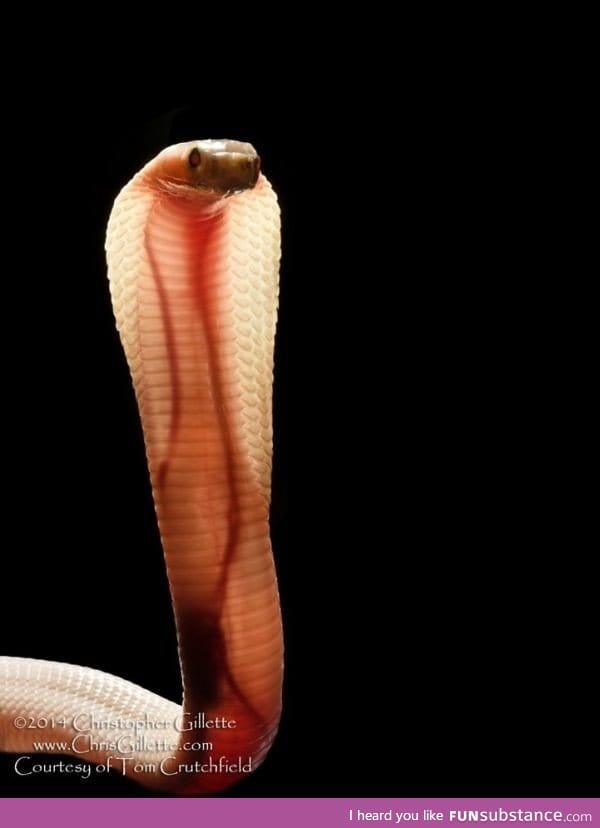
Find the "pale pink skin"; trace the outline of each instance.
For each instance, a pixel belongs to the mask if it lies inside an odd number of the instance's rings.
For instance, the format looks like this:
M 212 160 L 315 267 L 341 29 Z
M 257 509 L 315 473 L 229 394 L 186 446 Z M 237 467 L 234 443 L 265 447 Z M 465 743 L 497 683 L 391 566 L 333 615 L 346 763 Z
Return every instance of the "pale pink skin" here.
M 175 742 L 211 739 L 213 759 L 233 766 L 240 758 L 253 769 L 262 761 L 275 736 L 280 716 L 283 652 L 279 602 L 269 536 L 272 365 L 279 255 L 279 211 L 272 189 L 262 174 L 253 188 L 227 198 L 190 187 L 197 170 L 190 170 L 189 158 L 197 142 L 167 148 L 136 175 L 117 198 L 110 218 L 106 246 L 113 306 L 138 401 L 177 626 L 184 691 L 183 709 L 189 718 L 226 719 L 236 727 L 179 733 L 169 729 Z M 15 715 L 63 715 L 68 719 L 94 705 L 109 716 L 172 718 L 181 708 L 121 680 L 79 667 L 22 659 L 0 659 L 0 750 L 30 751 L 32 734 L 11 725 Z M 133 771 L 128 762 L 122 771 L 148 786 L 190 795 L 224 789 L 248 772 L 199 772 L 193 764 L 208 760 L 208 751 L 181 750 L 139 755 L 146 764 L 165 762 L 162 770 Z M 77 758 L 105 763 L 109 750 L 97 750 Z M 77 732 L 60 726 L 54 739 Z M 53 738 L 49 727 L 43 738 Z

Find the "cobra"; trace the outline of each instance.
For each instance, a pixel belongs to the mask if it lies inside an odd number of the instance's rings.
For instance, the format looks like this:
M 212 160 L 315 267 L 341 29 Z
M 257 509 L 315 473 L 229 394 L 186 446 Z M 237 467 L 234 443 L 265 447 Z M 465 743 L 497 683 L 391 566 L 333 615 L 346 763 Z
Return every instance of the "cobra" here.
M 0 750 L 21 753 L 34 752 L 34 741 L 67 743 L 60 752 L 110 767 L 155 790 L 195 795 L 224 789 L 260 764 L 274 739 L 280 718 L 283 657 L 281 614 L 269 533 L 269 517 L 272 440 L 272 383 L 280 250 L 280 219 L 276 195 L 260 169 L 260 159 L 250 144 L 226 140 L 205 140 L 174 145 L 162 151 L 133 177 L 116 198 L 108 223 L 106 249 L 112 306 L 136 395 L 176 623 L 183 688 L 182 706 L 120 678 L 86 667 L 26 658 L 0 657 Z M 133 722 L 136 739 L 113 746 Z M 22 726 L 22 721 L 44 723 L 44 729 Z

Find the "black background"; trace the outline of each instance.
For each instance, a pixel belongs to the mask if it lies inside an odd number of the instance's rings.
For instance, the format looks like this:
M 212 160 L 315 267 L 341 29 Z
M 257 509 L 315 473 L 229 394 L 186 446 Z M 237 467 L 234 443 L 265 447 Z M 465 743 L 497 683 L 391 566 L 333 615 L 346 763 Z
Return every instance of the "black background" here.
M 506 257 L 503 242 L 517 231 L 496 201 L 497 214 L 477 207 L 498 183 L 485 152 L 467 184 L 463 151 L 475 155 L 481 134 L 469 130 L 458 152 L 464 115 L 441 97 L 402 96 L 399 127 L 368 94 L 343 105 L 338 97 L 297 92 L 225 104 L 206 99 L 204 87 L 189 96 L 146 90 L 142 79 L 82 97 L 58 88 L 50 101 L 35 93 L 9 117 L 3 179 L 14 209 L 5 220 L 4 302 L 5 514 L 0 651 L 81 664 L 115 673 L 171 698 L 178 698 L 179 682 L 174 631 L 133 394 L 110 310 L 103 251 L 105 226 L 114 196 L 140 166 L 168 143 L 198 137 L 229 137 L 252 141 L 280 198 L 283 220 L 283 256 L 275 386 L 275 452 L 272 529 L 287 640 L 284 713 L 280 734 L 264 766 L 225 796 L 590 795 L 593 769 L 588 761 L 591 667 L 585 648 L 591 625 L 576 522 L 558 494 L 562 435 L 551 421 L 557 401 L 548 391 L 560 371 L 560 327 L 545 316 L 540 292 L 518 259 Z M 7 796 L 151 796 L 123 778 L 15 778 L 11 755 L 0 760 L 0 792 Z M 490 234 L 500 215 L 500 236 Z

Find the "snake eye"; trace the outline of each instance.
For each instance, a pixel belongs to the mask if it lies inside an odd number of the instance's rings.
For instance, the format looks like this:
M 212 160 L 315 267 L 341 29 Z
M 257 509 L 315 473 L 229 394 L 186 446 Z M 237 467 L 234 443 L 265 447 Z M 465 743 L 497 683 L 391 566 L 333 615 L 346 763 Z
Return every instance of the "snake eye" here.
M 189 163 L 192 168 L 195 168 L 199 166 L 201 162 L 201 156 L 200 151 L 195 147 L 191 152 L 188 159 Z

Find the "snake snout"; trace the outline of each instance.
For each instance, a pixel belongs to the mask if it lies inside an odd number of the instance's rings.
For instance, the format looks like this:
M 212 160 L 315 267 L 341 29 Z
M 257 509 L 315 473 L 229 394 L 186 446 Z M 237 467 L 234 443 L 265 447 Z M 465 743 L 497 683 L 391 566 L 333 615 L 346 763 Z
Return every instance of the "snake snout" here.
M 222 193 L 228 193 L 251 189 L 255 186 L 258 180 L 260 171 L 260 158 L 251 144 L 237 141 L 219 140 L 207 140 L 195 143 L 188 157 L 188 161 L 195 186 L 216 191 Z
M 254 187 L 258 180 L 260 169 L 260 161 L 258 155 L 251 156 L 247 154 L 235 153 L 231 153 L 221 157 L 222 160 L 218 162 L 221 167 L 222 180 L 220 189 L 231 191 L 236 191 L 250 189 Z

